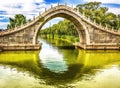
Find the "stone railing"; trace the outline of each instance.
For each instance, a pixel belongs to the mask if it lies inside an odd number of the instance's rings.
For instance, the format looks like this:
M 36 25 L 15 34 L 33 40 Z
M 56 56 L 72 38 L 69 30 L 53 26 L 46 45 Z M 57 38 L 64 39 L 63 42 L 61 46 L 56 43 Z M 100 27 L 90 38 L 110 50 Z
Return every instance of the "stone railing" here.
M 111 33 L 116 35 L 120 35 L 120 29 L 116 30 L 112 28 L 113 29 L 108 28 L 107 26 L 105 27 L 100 24 L 97 24 L 94 20 L 94 22 L 89 19 L 91 18 L 87 18 L 84 14 L 80 14 L 80 12 L 76 11 L 77 15 L 78 13 L 81 18 L 82 19 L 86 22 L 95 27 L 103 31 Z
M 69 11 L 80 17 L 82 20 L 95 27 L 98 29 L 102 30 L 103 31 L 111 33 L 116 35 L 120 35 L 120 28 L 117 32 L 115 29 L 110 29 L 106 26 L 107 27 L 103 27 L 101 24 L 97 24 L 95 21 L 93 22 L 89 19 L 91 18 L 87 18 L 84 14 L 79 14 L 81 13 L 77 10 L 76 10 L 72 7 L 67 6 L 66 4 L 64 5 L 59 5 L 58 3 L 58 5 L 54 7 L 52 5 L 51 8 L 47 10 L 47 9 L 44 10 L 46 11 L 41 14 L 39 12 L 39 16 L 35 17 L 32 18 L 34 19 L 30 22 L 27 22 L 27 23 L 18 27 L 16 27 L 13 29 L 1 32 L 0 31 L 0 36 L 6 35 L 12 33 L 17 32 L 21 30 L 23 30 L 28 27 L 35 24 L 35 23 L 39 21 L 40 18 L 45 17 L 47 17 L 45 16 L 52 14 L 50 13 L 58 10 L 59 12 L 60 9 L 64 10 L 64 9 Z

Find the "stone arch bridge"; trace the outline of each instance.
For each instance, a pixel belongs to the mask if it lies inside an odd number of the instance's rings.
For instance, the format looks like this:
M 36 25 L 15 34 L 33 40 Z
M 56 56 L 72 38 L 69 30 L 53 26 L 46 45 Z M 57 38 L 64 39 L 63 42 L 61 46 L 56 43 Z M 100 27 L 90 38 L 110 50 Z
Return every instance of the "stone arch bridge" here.
M 79 36 L 79 42 L 73 44 L 81 48 L 86 49 L 120 49 L 120 30 L 116 31 L 112 29 L 106 28 L 108 27 L 103 27 L 99 24 L 95 24 L 97 23 L 91 21 L 90 19 L 85 17 L 84 15 L 79 13 L 78 11 L 73 8 L 66 5 L 58 5 L 54 7 L 51 6 L 51 8 L 47 10 L 45 8 L 45 12 L 41 14 L 39 14 L 39 16 L 35 18 L 30 22 L 25 24 L 26 25 L 22 25 L 19 27 L 17 27 L 12 30 L 8 29 L 10 30 L 0 32 L 0 50 L 35 50 L 40 49 L 41 45 L 42 44 L 39 44 L 38 40 L 37 40 L 39 32 L 43 25 L 50 20 L 56 17 L 62 17 L 67 19 L 74 23 L 75 26 Z

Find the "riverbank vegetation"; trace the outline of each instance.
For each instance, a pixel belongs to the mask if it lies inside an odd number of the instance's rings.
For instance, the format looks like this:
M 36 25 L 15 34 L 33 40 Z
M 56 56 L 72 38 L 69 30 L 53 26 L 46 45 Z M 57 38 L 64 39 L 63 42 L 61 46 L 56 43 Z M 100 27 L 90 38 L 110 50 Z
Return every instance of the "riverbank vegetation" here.
M 117 15 L 111 12 L 108 12 L 108 8 L 106 7 L 102 7 L 102 3 L 100 2 L 90 2 L 88 3 L 82 4 L 78 4 L 75 9 L 79 11 L 81 13 L 79 14 L 84 14 L 84 16 L 85 16 L 91 20 L 91 21 L 96 23 L 105 27 L 108 27 L 110 29 L 119 30 L 120 28 L 120 14 Z M 74 42 L 78 42 L 79 40 L 78 34 L 75 27 L 73 23 L 65 19 L 63 20 L 65 21 L 61 21 L 57 24 L 55 24 L 51 27 L 46 28 L 40 31 L 40 35 L 43 37 L 50 38 L 58 38 L 64 40 L 66 40 L 73 43 Z
M 78 4 L 75 9 L 79 11 L 81 15 L 82 14 L 83 14 L 93 22 L 97 22 L 96 23 L 105 27 L 108 27 L 110 29 L 119 30 L 120 28 L 120 14 L 115 14 L 111 12 L 108 12 L 108 8 L 107 7 L 103 7 L 103 4 L 100 2 L 90 2 L 88 3 L 82 4 Z M 57 24 L 55 24 L 51 27 L 46 28 L 40 31 L 40 35 L 49 38 L 47 37 L 52 38 L 59 38 L 63 40 L 66 40 L 70 42 L 77 42 L 79 41 L 79 37 L 75 27 L 73 23 L 65 19 L 63 20 L 65 21 L 61 21 Z M 27 21 L 25 16 L 21 14 L 17 14 L 13 17 L 15 18 L 9 18 L 10 23 L 8 24 L 7 29 L 15 29 L 13 28 L 18 27 L 29 22 L 29 20 Z
M 102 3 L 100 2 L 90 2 L 88 3 L 83 4 L 79 4 L 76 6 L 76 10 L 78 10 L 82 15 L 83 13 L 86 17 L 90 18 L 90 20 L 97 23 L 97 24 L 101 24 L 101 25 L 106 27 L 107 25 L 108 28 L 117 30 L 120 29 L 120 14 L 117 15 L 111 12 L 108 12 L 108 8 L 106 7 L 102 7 Z
M 71 43 L 76 42 L 80 41 L 79 40 L 78 34 L 76 29 L 72 22 L 69 21 L 65 19 L 62 21 L 61 21 L 57 24 L 55 24 L 51 27 L 46 28 L 40 31 L 40 36 L 45 38 L 49 38 L 58 39 L 59 37 L 59 39 L 67 41 Z

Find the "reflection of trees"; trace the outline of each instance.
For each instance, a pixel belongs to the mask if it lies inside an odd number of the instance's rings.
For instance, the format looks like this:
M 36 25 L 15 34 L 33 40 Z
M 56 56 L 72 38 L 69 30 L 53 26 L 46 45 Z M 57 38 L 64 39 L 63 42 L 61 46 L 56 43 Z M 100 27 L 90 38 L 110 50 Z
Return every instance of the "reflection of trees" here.
M 41 39 L 46 40 L 44 42 L 48 43 L 50 45 L 54 46 L 58 48 L 74 48 L 74 46 L 73 46 L 69 43 L 65 41 L 63 41 L 59 39 L 46 38 L 42 39 L 44 38 Z
M 64 84 L 78 80 L 76 79 L 82 80 L 85 75 L 93 75 L 95 74 L 97 70 L 93 70 L 96 69 L 101 68 L 101 66 L 103 66 L 107 64 L 111 64 L 111 63 L 120 61 L 120 57 L 117 56 L 120 54 L 120 52 L 104 51 L 88 51 L 80 50 L 78 51 L 74 49 L 58 49 L 58 50 L 63 56 L 65 61 L 68 66 L 68 70 L 62 73 L 57 73 L 53 72 L 49 69 L 44 67 L 40 60 L 40 58 L 38 56 L 39 52 L 32 51 L 28 52 L 21 52 L 23 51 L 17 52 L 1 52 L 0 57 L 0 64 L 5 65 L 9 65 L 9 67 L 14 68 L 16 68 L 18 71 L 29 72 L 30 75 L 36 77 L 37 77 L 44 80 L 46 83 L 47 84 L 57 85 Z
M 30 52 L 4 52 L 0 54 L 1 59 L 0 60 L 0 64 L 4 65 L 5 67 L 6 65 L 9 66 L 11 68 L 16 68 L 19 73 L 19 71 L 22 72 L 20 71 L 25 72 L 29 72 L 30 75 L 34 77 L 37 77 L 41 79 L 41 78 L 44 79 L 47 84 L 52 84 L 57 85 L 58 83 L 61 84 L 65 84 L 74 80 L 74 79 L 81 78 L 83 76 L 84 72 L 79 73 L 80 69 L 82 69 L 83 65 L 81 64 L 76 63 L 72 64 L 69 64 L 68 69 L 66 72 L 62 73 L 56 73 L 51 71 L 47 68 L 44 67 L 40 62 L 41 62 L 39 58 L 38 57 L 38 52 L 33 52 L 34 51 Z M 87 68 L 86 70 L 89 72 Z M 76 76 L 77 74 L 77 78 Z M 5 57 L 6 56 L 8 57 Z
M 120 57 L 118 57 L 120 53 L 119 51 L 109 51 L 111 50 L 105 51 L 100 50 L 102 51 L 98 50 L 100 51 L 89 51 L 79 50 L 79 54 L 78 57 L 77 62 L 81 62 L 85 65 L 83 66 L 92 66 L 90 67 L 94 66 L 93 67 L 97 66 L 101 66 L 115 62 L 118 63 L 116 62 L 120 61 Z
M 99 69 L 107 64 L 108 64 L 119 61 L 120 59 L 119 57 L 118 59 L 118 56 L 120 53 L 119 51 L 99 51 L 101 50 L 97 51 L 92 51 L 78 50 L 66 48 L 59 48 L 58 51 L 63 55 L 64 59 L 66 62 L 69 68 L 68 67 L 69 71 L 65 72 L 64 75 L 68 75 L 65 77 L 69 77 L 67 76 L 70 75 L 74 74 L 73 78 L 71 75 L 71 79 L 73 80 L 74 79 L 78 79 L 78 78 L 82 79 L 82 76 L 85 74 L 90 74 L 88 75 L 92 74 L 91 75 L 96 73 L 97 70 L 93 70 L 95 69 Z M 61 41 L 53 40 L 53 39 L 51 40 L 47 39 L 47 42 L 51 44 L 53 43 L 54 44 L 53 42 L 60 42 L 56 44 L 59 44 L 57 45 L 61 44 L 61 46 L 64 46 L 65 43 L 61 43 Z M 53 75 L 55 75 L 57 74 L 52 72 L 51 71 L 51 75 L 49 71 L 48 74 L 49 72 L 49 79 L 53 73 Z M 64 79 L 65 78 L 61 73 L 61 76 L 60 75 L 55 78 L 59 77 L 61 77 Z M 77 69 L 76 73 L 74 70 L 75 69 Z M 70 73 L 72 74 L 68 74 L 69 73 Z M 75 68 L 73 69 L 71 68 Z M 50 70 L 46 70 L 48 71 Z
M 5 65 L 3 66 L 10 65 L 9 67 L 13 68 L 17 68 L 18 71 L 24 71 L 22 72 L 26 71 L 29 71 L 31 73 L 36 73 L 40 72 L 40 67 L 39 69 L 37 64 L 39 51 L 25 51 L 21 52 L 23 51 L 19 51 L 15 52 L 13 51 L 11 52 L 4 52 L 0 54 L 1 59 L 0 60 L 0 64 Z

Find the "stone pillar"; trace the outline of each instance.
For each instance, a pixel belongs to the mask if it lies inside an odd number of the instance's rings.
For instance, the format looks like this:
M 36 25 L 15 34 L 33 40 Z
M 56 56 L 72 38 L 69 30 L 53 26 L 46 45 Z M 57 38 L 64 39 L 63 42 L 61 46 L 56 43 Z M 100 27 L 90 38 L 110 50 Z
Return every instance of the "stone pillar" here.
M 100 28 L 102 26 L 100 22 L 99 26 L 100 24 Z
M 33 16 L 33 20 L 35 20 L 35 16 Z
M 59 2 L 58 5 L 59 7 Z
M 119 27 L 118 32 L 120 32 L 120 28 Z
M 108 29 L 107 25 L 106 24 L 106 29 Z
M 45 11 L 46 13 L 46 9 L 45 7 Z
M 21 25 L 22 28 L 23 24 L 23 22 Z
M 14 29 L 15 31 L 16 29 L 16 24 Z
M 88 17 L 88 21 L 90 21 L 90 17 Z
M 96 24 L 96 20 L 94 20 L 94 24 Z
M 67 3 L 65 1 L 65 6 L 67 6 Z
M 112 26 L 112 31 L 114 31 L 114 28 Z
M 79 12 L 79 8 L 77 6 L 77 12 Z
M 82 15 L 85 16 L 85 13 L 83 11 Z
M 71 8 L 73 8 L 73 5 L 71 5 Z
M 53 5 L 51 5 L 51 8 L 53 8 Z
M 40 11 L 39 13 L 39 17 L 41 15 Z

